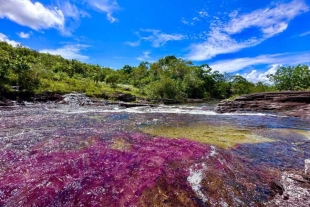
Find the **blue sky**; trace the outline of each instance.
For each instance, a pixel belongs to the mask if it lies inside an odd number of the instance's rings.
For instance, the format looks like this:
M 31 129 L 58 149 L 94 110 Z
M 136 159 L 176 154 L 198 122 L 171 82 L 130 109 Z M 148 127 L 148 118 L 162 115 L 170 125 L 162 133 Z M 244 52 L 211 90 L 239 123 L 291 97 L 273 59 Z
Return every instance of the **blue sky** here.
M 241 0 L 136 0 L 1 0 L 0 7 L 0 40 L 8 42 L 13 45 L 21 44 L 38 51 L 61 55 L 66 58 L 75 59 L 116 69 L 122 68 L 126 64 L 136 66 L 142 61 L 155 61 L 164 56 L 171 55 L 188 60 L 192 60 L 196 64 L 209 64 L 213 70 L 217 70 L 221 72 L 237 73 L 242 75 L 251 81 L 267 81 L 266 75 L 274 72 L 279 65 L 295 65 L 299 63 L 310 64 L 310 0 L 280 0 L 273 1 L 261 0 L 257 1 Z

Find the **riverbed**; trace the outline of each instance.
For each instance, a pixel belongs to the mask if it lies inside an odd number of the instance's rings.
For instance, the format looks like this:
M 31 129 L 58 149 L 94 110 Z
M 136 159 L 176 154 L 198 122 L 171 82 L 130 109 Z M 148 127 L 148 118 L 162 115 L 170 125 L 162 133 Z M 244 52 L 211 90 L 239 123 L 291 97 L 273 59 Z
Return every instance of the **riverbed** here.
M 279 115 L 271 113 L 246 113 L 218 114 L 214 112 L 215 103 L 202 104 L 123 108 L 117 105 L 101 106 L 87 106 L 52 104 L 31 104 L 24 106 L 0 108 L 0 206 L 275 206 L 285 206 L 292 203 L 297 206 L 308 206 L 309 202 L 303 198 L 310 195 L 310 191 L 307 185 L 301 186 L 303 191 L 296 195 L 276 195 L 271 184 L 280 179 L 283 173 L 302 173 L 304 169 L 304 160 L 310 158 L 310 120 Z

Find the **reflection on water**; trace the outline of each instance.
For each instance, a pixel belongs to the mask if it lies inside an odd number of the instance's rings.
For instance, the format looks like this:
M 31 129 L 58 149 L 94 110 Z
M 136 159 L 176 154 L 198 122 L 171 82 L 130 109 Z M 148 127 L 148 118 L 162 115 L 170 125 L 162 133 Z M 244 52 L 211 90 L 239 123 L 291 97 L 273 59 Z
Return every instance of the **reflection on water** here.
M 213 105 L 200 104 L 187 106 L 180 105 L 176 106 L 142 107 L 125 109 L 113 106 L 71 108 L 67 106 L 51 105 L 41 105 L 17 108 L 9 110 L 0 110 L 0 206 L 150 206 L 255 206 L 264 205 L 273 198 L 269 183 L 278 178 L 283 171 L 303 169 L 304 159 L 310 158 L 310 120 L 258 113 L 252 114 L 217 114 L 212 110 Z

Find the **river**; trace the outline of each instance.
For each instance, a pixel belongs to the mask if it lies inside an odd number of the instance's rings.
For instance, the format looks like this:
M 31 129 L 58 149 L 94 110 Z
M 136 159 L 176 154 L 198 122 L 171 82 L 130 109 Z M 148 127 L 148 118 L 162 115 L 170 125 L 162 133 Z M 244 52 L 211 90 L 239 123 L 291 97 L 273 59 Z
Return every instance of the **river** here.
M 40 104 L 0 109 L 0 206 L 276 206 L 295 206 L 309 206 L 303 198 L 310 195 L 310 189 L 304 186 L 296 196 L 288 190 L 285 199 L 279 195 L 275 195 L 270 184 L 276 180 L 280 180 L 284 173 L 292 172 L 297 173 L 303 172 L 305 159 L 310 159 L 310 120 L 263 113 L 216 114 L 213 109 L 216 103 L 177 105 L 170 106 L 121 108 L 117 105 L 101 106 L 83 106 L 52 104 Z

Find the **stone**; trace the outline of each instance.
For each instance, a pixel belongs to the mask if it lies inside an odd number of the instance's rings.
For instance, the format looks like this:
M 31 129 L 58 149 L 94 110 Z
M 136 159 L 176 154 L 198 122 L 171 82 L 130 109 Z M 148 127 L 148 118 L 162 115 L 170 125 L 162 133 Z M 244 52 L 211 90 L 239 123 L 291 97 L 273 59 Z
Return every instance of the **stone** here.
M 58 94 L 53 94 L 45 93 L 47 94 L 42 94 L 34 96 L 32 99 L 32 101 L 37 102 L 59 102 L 63 100 L 65 98 L 62 95 Z
M 281 113 L 285 115 L 304 118 L 310 118 L 310 91 L 285 91 L 283 92 L 276 92 L 258 93 L 241 96 L 233 100 L 225 100 L 220 102 L 215 109 L 216 112 L 221 113 L 244 112 L 277 112 Z
M 14 106 L 16 103 L 16 101 L 14 101 L 6 99 L 0 99 L 0 106 L 8 107 L 9 106 Z
M 305 173 L 306 175 L 310 175 L 310 159 L 305 159 Z
M 270 183 L 271 195 L 274 196 L 278 194 L 281 195 L 283 195 L 284 190 L 285 192 L 283 185 L 279 182 L 281 181 L 274 180 L 276 181 L 273 181 Z
M 298 171 L 294 171 L 290 170 L 292 171 L 285 171 L 281 173 L 280 180 L 281 185 L 285 188 L 285 193 L 282 195 L 274 195 L 272 200 L 265 205 L 264 206 L 272 207 L 277 206 L 281 207 L 294 206 L 310 206 L 310 198 L 309 200 L 310 194 L 310 186 L 306 184 L 302 177 L 299 173 Z
M 63 100 L 58 103 L 63 104 L 74 105 L 78 106 L 91 105 L 92 103 L 91 99 L 83 94 L 77 93 L 71 93 L 63 96 Z
M 161 103 L 169 105 L 170 104 L 177 104 L 181 102 L 175 99 L 160 99 L 159 102 L 161 102 Z
M 136 96 L 135 96 L 131 94 L 119 93 L 118 95 L 117 93 L 116 100 L 127 102 L 132 102 L 136 101 Z

